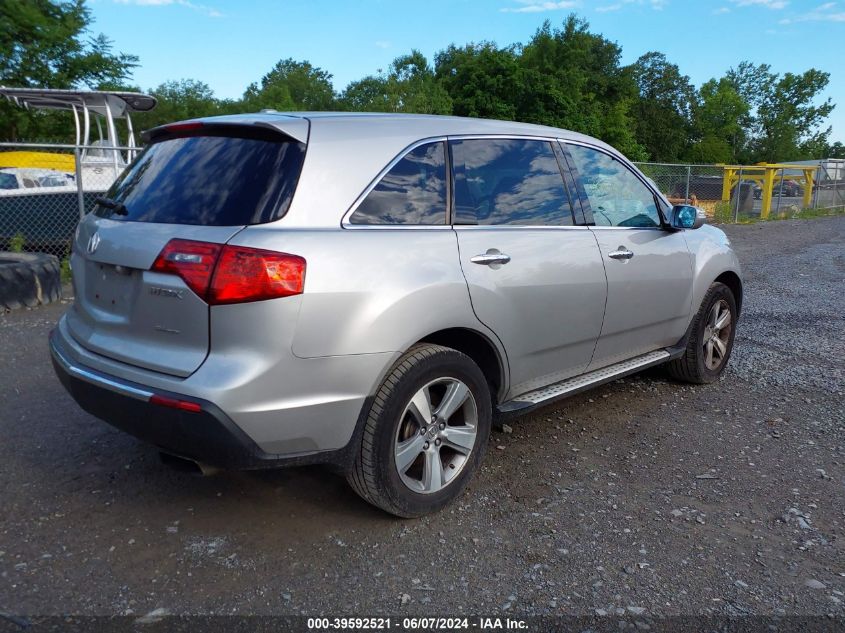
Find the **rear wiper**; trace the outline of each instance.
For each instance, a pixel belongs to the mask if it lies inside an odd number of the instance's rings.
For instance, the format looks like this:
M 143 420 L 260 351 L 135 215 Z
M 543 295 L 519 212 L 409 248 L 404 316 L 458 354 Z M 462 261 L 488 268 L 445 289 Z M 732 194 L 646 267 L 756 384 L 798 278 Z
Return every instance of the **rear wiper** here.
M 100 206 L 107 208 L 119 215 L 128 215 L 128 210 L 124 204 L 107 197 L 97 197 L 94 202 Z

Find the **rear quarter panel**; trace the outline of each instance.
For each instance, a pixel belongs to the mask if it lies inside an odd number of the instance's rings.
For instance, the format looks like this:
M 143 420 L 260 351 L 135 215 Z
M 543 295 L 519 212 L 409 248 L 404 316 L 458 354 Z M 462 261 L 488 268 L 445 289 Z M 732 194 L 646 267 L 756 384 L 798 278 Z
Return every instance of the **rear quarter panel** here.
M 305 290 L 292 343 L 292 353 L 301 358 L 394 352 L 403 352 L 420 339 L 441 329 L 463 327 L 481 332 L 495 341 L 495 336 L 477 320 L 472 310 L 467 286 L 460 267 L 456 234 L 450 229 L 299 229 L 263 227 L 259 229 L 246 229 L 229 242 L 296 254 L 306 258 Z

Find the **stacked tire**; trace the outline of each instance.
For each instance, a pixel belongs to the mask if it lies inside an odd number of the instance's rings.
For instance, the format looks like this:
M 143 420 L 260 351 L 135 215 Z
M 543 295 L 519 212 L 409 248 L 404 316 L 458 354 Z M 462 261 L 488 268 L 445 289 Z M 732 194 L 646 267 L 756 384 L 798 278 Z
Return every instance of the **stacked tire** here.
M 9 310 L 24 307 L 34 307 L 61 299 L 61 281 L 60 264 L 57 257 L 43 253 L 21 253 L 0 251 L 0 311 Z

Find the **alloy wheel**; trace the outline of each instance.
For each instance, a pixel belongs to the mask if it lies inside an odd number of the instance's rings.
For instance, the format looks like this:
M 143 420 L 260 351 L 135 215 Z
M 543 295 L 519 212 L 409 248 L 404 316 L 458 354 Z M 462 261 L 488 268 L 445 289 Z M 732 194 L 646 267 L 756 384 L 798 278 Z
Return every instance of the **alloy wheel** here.
M 405 407 L 397 431 L 394 444 L 395 465 L 401 480 L 410 489 L 416 492 L 426 494 L 436 493 L 454 481 L 468 462 L 469 457 L 475 446 L 478 429 L 478 411 L 475 399 L 468 386 L 456 378 L 445 377 L 429 382 L 418 390 Z
M 724 299 L 720 299 L 711 309 L 708 315 L 703 337 L 704 363 L 708 370 L 715 371 L 722 365 L 728 353 L 728 346 L 730 341 L 732 326 L 732 316 L 729 304 Z

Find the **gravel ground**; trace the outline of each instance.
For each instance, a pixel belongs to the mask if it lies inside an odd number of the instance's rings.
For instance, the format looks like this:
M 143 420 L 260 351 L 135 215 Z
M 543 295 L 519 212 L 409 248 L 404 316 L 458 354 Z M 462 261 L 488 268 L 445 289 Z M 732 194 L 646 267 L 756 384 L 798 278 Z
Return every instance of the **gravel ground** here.
M 24 614 L 142 615 L 159 608 L 176 614 L 513 614 L 637 614 L 650 615 L 845 614 L 845 342 L 845 217 L 727 227 L 746 273 L 746 300 L 731 364 L 721 382 L 701 388 L 669 381 L 660 370 L 619 381 L 515 421 L 511 433 L 494 432 L 484 468 L 457 505 L 437 515 L 409 522 L 390 518 L 359 500 L 340 478 L 318 467 L 197 477 L 163 467 L 155 451 L 78 410 L 51 372 L 45 336 L 66 306 L 57 305 L 0 316 L 0 611 Z

